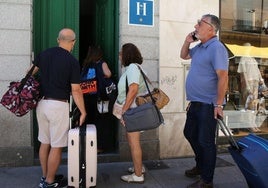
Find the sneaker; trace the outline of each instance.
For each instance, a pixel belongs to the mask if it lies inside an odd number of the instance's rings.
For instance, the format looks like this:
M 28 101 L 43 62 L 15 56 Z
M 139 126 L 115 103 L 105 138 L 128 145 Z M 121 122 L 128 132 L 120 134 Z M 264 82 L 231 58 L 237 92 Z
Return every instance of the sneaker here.
M 59 175 L 55 175 L 55 181 L 59 181 L 59 182 L 63 180 L 64 176 L 61 174 L 57 174 Z M 42 176 L 40 180 L 39 187 L 39 188 L 43 188 L 44 186 L 45 180 L 46 178 Z
M 185 176 L 192 178 L 197 177 L 195 176 L 201 175 L 201 171 L 196 167 L 192 167 L 194 168 L 185 171 Z
M 49 184 L 46 182 L 44 182 L 43 188 L 63 188 L 67 187 L 67 183 L 68 185 L 67 181 L 65 182 L 61 181 L 57 182 L 59 181 L 54 181 L 54 182 Z
M 43 186 L 45 182 L 45 180 L 46 178 L 42 176 L 40 180 L 39 187 L 39 188 L 43 188 Z
M 46 181 L 45 183 L 44 181 L 43 188 L 57 188 L 61 187 L 59 182 L 54 182 L 50 184 L 49 185 Z
M 121 180 L 129 183 L 142 183 L 140 184 L 144 183 L 144 177 L 143 173 L 141 176 L 136 176 L 134 172 L 133 174 L 129 175 L 127 175 L 121 176 Z
M 133 172 L 134 174 L 134 167 L 129 167 L 128 170 L 128 172 L 132 174 Z M 146 172 L 145 167 L 146 166 L 142 165 L 142 174 L 145 174 Z
M 206 183 L 201 179 L 187 186 L 187 188 L 213 188 L 213 183 Z

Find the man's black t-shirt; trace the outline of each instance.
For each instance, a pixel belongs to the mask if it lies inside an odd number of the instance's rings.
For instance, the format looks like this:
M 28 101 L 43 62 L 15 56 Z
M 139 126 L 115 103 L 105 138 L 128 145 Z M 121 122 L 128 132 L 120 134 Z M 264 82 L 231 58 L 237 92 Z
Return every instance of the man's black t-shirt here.
M 40 53 L 35 60 L 34 63 L 39 68 L 41 87 L 42 94 L 46 97 L 58 99 L 69 99 L 70 94 L 71 90 L 71 83 L 75 83 L 80 84 L 80 66 L 78 61 L 72 56 L 70 52 L 60 47 L 54 47 L 46 50 Z

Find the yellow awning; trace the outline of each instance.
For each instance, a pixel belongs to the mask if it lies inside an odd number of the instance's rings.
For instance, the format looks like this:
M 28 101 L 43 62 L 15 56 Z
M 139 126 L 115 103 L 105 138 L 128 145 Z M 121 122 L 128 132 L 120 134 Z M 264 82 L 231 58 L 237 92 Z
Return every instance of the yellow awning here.
M 226 47 L 232 52 L 235 57 L 239 57 L 243 56 L 259 58 L 268 58 L 268 47 L 263 47 L 247 46 L 243 46 L 232 44 L 226 44 L 225 42 Z

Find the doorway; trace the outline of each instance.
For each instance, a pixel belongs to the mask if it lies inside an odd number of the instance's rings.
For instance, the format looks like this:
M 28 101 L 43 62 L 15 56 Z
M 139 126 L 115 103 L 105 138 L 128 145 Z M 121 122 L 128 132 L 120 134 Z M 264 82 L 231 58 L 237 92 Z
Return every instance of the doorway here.
M 118 14 L 116 14 L 118 7 L 118 0 L 114 1 L 115 0 L 80 0 L 80 13 L 79 28 L 80 34 L 79 39 L 80 43 L 79 48 L 79 58 L 81 63 L 81 58 L 85 58 L 89 45 L 100 45 L 104 52 L 104 57 L 112 71 L 117 76 L 118 46 Z
M 44 1 L 34 0 L 33 3 L 33 51 L 35 56 L 47 48 L 57 45 L 56 40 L 58 32 L 61 28 L 68 27 L 73 29 L 77 36 L 77 41 L 74 49 L 73 54 L 79 61 L 81 65 L 86 55 L 89 45 L 98 45 L 103 49 L 105 62 L 106 61 L 113 74 L 113 78 L 116 82 L 118 78 L 118 37 L 119 33 L 118 28 L 119 0 L 79 0 L 81 1 L 73 0 L 48 0 Z M 110 151 L 112 152 L 117 150 L 118 146 L 117 128 L 116 127 L 117 121 L 115 120 L 106 125 L 113 127 L 111 134 L 112 136 L 113 147 Z M 37 122 L 34 114 L 34 119 L 33 134 L 35 151 L 39 151 L 39 142 L 37 138 L 38 130 Z
M 118 51 L 118 14 L 116 14 L 118 5 L 118 0 L 80 0 L 79 38 L 79 57 L 80 63 L 82 63 L 87 53 L 89 46 L 100 46 L 104 53 L 104 59 L 107 63 L 113 74 L 113 79 L 117 83 Z M 101 115 L 101 121 L 97 122 L 103 125 L 101 125 L 103 133 L 101 134 L 103 139 L 106 140 L 106 143 L 102 143 L 106 149 L 104 149 L 105 153 L 109 152 L 113 152 L 117 150 L 118 146 L 117 141 L 117 120 L 113 117 L 108 117 L 114 115 L 107 115 L 103 114 L 105 115 Z

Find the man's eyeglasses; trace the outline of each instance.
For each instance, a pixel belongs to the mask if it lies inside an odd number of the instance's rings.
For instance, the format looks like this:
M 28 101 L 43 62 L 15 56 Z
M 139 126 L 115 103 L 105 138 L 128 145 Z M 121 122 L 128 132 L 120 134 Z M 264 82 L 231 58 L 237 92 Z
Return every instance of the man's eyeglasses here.
M 209 25 L 213 28 L 215 27 L 210 23 L 202 19 L 201 20 L 197 20 L 198 27 L 199 26 L 201 26 L 201 22 L 203 22 Z

